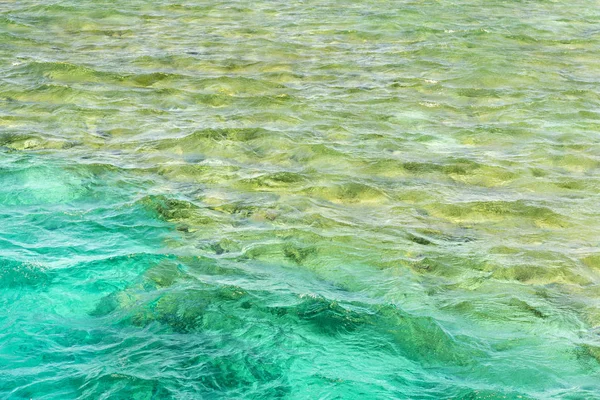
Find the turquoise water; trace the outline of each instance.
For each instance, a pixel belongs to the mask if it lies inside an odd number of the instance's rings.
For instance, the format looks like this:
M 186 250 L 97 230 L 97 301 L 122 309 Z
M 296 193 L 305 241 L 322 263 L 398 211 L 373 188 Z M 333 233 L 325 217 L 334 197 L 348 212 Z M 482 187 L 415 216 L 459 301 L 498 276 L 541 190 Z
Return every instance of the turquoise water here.
M 315 1 L 143 2 L 145 1 L 0 1 L 0 308 L 0 398 L 15 399 L 600 399 L 600 9 L 595 1 Z

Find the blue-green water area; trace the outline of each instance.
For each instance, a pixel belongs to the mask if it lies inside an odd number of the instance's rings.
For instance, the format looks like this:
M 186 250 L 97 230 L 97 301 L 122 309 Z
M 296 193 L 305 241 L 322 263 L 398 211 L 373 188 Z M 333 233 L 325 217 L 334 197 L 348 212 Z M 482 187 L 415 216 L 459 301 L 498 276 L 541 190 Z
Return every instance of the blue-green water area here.
M 0 399 L 600 399 L 600 8 L 596 1 L 293 1 L 0 1 Z

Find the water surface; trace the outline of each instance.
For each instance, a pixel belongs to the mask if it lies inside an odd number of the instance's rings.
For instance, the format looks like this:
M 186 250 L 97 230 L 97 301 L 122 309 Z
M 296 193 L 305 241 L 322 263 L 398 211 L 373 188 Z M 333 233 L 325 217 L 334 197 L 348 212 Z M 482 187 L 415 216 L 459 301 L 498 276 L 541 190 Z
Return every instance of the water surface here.
M 0 395 L 10 399 L 275 399 L 600 399 L 600 9 L 597 2 L 510 1 L 264 1 L 23 1 L 0 2 L 0 307 Z

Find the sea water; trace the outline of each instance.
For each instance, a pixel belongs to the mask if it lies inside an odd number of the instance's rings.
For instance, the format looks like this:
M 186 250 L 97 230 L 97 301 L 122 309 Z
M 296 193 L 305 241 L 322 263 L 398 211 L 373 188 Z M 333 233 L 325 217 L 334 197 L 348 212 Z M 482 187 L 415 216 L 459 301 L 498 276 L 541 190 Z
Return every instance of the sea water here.
M 596 1 L 349 1 L 319 0 L 289 1 L 55 1 L 0 1 L 0 398 L 15 399 L 600 399 L 600 8 Z

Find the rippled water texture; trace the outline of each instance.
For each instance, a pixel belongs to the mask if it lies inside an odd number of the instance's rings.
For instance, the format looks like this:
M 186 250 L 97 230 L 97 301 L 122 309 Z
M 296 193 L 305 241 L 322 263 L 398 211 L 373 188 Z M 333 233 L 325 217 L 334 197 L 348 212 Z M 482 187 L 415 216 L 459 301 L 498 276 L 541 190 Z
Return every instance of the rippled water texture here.
M 0 1 L 0 397 L 11 399 L 441 399 L 600 399 L 600 8 L 596 1 L 291 1 L 49 1 Z

